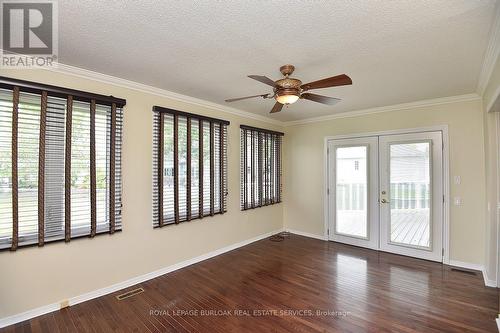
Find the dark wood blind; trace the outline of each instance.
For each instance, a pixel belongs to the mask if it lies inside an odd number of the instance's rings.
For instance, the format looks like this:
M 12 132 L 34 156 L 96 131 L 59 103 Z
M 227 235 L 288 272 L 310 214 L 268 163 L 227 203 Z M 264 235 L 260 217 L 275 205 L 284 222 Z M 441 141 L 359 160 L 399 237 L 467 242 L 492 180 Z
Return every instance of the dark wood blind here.
M 228 121 L 174 110 L 155 106 L 153 110 L 153 227 L 160 227 L 224 213 L 227 209 L 226 199 L 227 195 L 227 131 Z
M 0 77 L 0 249 L 16 250 L 20 246 L 36 245 L 41 246 L 52 241 L 69 241 L 74 238 L 110 232 L 113 219 L 116 231 L 121 229 L 121 150 L 124 100 L 106 96 L 31 82 Z M 114 164 L 114 171 L 109 167 Z
M 281 150 L 283 133 L 242 125 L 240 126 L 241 138 L 241 172 L 240 176 L 241 192 L 240 206 L 242 210 L 246 210 L 269 205 L 281 202 L 282 196 L 282 192 L 281 179 L 282 171 Z

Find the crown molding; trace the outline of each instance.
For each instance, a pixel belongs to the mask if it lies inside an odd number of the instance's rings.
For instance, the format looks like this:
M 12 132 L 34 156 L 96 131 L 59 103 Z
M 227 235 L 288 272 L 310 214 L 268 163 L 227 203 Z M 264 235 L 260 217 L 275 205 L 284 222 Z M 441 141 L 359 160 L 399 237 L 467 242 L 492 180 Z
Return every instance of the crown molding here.
M 479 95 L 483 95 L 490 79 L 495 65 L 499 56 L 500 52 L 500 3 L 497 3 L 495 11 L 494 18 L 490 31 L 489 41 L 484 57 L 476 91 Z
M 500 103 L 497 102 L 500 96 L 500 87 L 499 85 L 493 94 L 493 95 L 491 99 L 486 107 L 486 111 L 489 112 L 496 112 L 500 111 L 499 105 Z M 494 108 L 495 105 L 495 110 Z
M 79 77 L 138 91 L 202 107 L 223 112 L 230 114 L 271 124 L 285 127 L 303 124 L 325 121 L 334 119 L 354 117 L 379 113 L 403 110 L 408 110 L 416 108 L 452 103 L 476 100 L 482 98 L 476 93 L 455 96 L 424 100 L 407 103 L 350 111 L 324 116 L 284 122 L 238 109 L 222 105 L 197 98 L 177 93 L 113 76 L 65 64 L 59 63 L 57 67 L 44 69 L 52 72 Z
M 181 94 L 125 79 L 73 66 L 60 63 L 58 63 L 57 67 L 45 68 L 44 69 L 52 72 L 79 77 L 117 86 L 163 97 L 177 101 L 187 103 L 209 109 L 215 110 L 242 117 L 280 126 L 284 126 L 284 122 L 238 109 L 211 102 L 201 99 Z
M 317 117 L 300 120 L 284 122 L 286 127 L 311 123 L 326 121 L 335 119 L 357 117 L 361 116 L 395 111 L 408 110 L 425 107 L 429 107 L 446 104 L 471 101 L 477 100 L 481 100 L 481 96 L 476 93 L 470 93 L 472 94 L 467 94 L 447 97 L 431 99 L 399 104 L 365 109 L 353 111 L 348 111 L 331 115 Z

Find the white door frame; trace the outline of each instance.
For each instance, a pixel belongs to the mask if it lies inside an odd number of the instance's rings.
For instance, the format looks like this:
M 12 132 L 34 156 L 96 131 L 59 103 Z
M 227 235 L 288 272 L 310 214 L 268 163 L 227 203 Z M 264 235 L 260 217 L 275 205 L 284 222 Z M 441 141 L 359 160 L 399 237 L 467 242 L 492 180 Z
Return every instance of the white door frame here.
M 330 136 L 324 137 L 324 154 L 323 158 L 324 164 L 324 179 L 323 183 L 324 187 L 324 198 L 323 202 L 324 210 L 324 239 L 328 240 L 330 213 L 328 189 L 329 183 L 328 141 L 333 140 L 359 138 L 364 137 L 414 133 L 421 132 L 433 132 L 442 131 L 443 153 L 443 193 L 444 197 L 443 218 L 443 236 L 442 245 L 444 250 L 443 259 L 444 264 L 450 264 L 449 244 L 450 214 L 450 184 L 449 161 L 449 146 L 448 125 L 438 125 L 436 126 L 392 130 L 372 132 L 365 132 L 342 135 Z
M 496 286 L 500 288 L 500 257 L 499 253 L 500 249 L 500 155 L 499 151 L 500 145 L 500 117 L 499 112 L 495 113 L 496 127 L 496 138 L 495 143 L 496 159 L 495 163 L 496 167 L 496 203 L 491 202 L 490 205 L 490 209 L 492 209 L 493 204 L 495 209 L 497 232 L 496 239 L 497 242 L 496 247 L 497 258 L 496 259 Z M 500 96 L 499 95 L 496 100 L 500 100 Z

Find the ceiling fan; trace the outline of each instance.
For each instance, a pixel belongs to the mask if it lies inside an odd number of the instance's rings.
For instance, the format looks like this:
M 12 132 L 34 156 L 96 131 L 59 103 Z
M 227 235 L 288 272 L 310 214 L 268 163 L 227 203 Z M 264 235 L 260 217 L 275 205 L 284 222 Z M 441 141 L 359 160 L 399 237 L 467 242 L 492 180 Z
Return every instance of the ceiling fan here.
M 251 98 L 260 97 L 266 99 L 275 98 L 277 102 L 269 113 L 276 113 L 281 111 L 284 105 L 294 104 L 299 99 L 304 99 L 324 104 L 331 105 L 336 104 L 340 99 L 305 92 L 314 89 L 324 88 L 347 85 L 351 85 L 352 81 L 350 77 L 344 74 L 339 75 L 308 83 L 304 84 L 298 79 L 289 77 L 295 70 L 295 66 L 287 64 L 280 67 L 280 72 L 286 77 L 275 82 L 266 76 L 254 75 L 249 75 L 248 77 L 273 87 L 273 93 L 264 94 L 228 99 L 224 101 L 228 102 L 232 102 Z

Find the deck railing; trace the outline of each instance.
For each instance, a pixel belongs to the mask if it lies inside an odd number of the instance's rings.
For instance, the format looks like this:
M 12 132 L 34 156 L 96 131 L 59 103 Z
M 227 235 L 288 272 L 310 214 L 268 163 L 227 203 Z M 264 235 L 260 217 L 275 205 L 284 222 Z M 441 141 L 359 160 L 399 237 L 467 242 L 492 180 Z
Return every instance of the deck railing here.
M 391 183 L 390 190 L 390 203 L 392 209 L 425 209 L 429 208 L 430 200 L 430 188 L 428 183 L 420 182 L 402 182 L 400 183 Z M 358 183 L 349 183 L 343 184 L 337 184 L 337 191 L 336 198 L 337 210 L 365 210 L 366 206 L 366 184 Z

